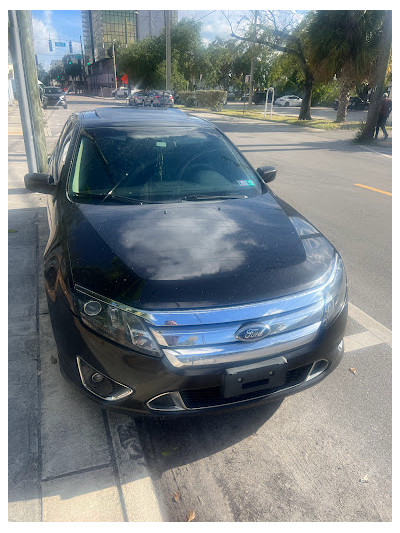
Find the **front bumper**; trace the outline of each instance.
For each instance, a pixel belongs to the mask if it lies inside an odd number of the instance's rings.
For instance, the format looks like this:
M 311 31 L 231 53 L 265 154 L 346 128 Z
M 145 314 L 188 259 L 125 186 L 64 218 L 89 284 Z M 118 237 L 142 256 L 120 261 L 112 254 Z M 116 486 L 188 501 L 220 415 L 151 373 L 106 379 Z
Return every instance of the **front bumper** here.
M 347 304 L 329 327 L 321 327 L 315 339 L 310 343 L 292 350 L 262 357 L 250 362 L 262 365 L 278 356 L 287 360 L 287 372 L 285 382 L 277 387 L 253 389 L 227 399 L 223 394 L 224 378 L 227 369 L 249 364 L 245 361 L 200 367 L 174 367 L 165 356 L 160 358 L 143 355 L 110 341 L 85 326 L 58 297 L 55 303 L 49 302 L 49 309 L 58 350 L 61 373 L 76 385 L 82 393 L 103 406 L 144 414 L 163 415 L 176 415 L 225 410 L 250 406 L 260 403 L 278 400 L 312 386 L 326 377 L 339 363 L 343 354 L 343 338 L 347 317 Z M 115 392 L 98 395 L 87 376 L 83 376 L 82 368 L 100 374 L 108 380 Z M 118 394 L 129 389 L 127 394 Z
M 43 105 L 45 105 L 47 107 L 66 106 L 67 105 L 67 101 L 66 100 L 54 99 L 46 99 L 48 100 L 43 100 Z

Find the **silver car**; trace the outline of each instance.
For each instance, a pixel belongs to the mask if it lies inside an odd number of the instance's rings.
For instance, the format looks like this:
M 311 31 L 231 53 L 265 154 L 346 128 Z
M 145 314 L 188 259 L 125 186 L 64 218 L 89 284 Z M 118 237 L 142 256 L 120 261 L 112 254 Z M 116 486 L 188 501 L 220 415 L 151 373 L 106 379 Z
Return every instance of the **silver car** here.
M 136 106 L 142 106 L 144 105 L 144 101 L 147 93 L 144 91 L 137 91 L 130 96 L 129 101 L 129 105 Z
M 145 99 L 144 105 L 151 106 L 151 107 L 155 106 L 162 107 L 160 106 L 170 107 L 174 107 L 174 100 L 172 95 L 169 91 L 161 90 L 153 90 L 148 93 Z

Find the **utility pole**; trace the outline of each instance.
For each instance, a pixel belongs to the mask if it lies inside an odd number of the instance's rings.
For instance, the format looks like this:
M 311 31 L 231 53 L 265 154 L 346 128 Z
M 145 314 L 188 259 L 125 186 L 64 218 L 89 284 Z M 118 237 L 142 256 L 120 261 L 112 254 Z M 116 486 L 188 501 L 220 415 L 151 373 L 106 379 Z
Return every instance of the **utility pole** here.
M 164 11 L 165 18 L 166 34 L 166 90 L 169 91 L 171 90 L 171 18 L 170 16 L 171 12 L 167 10 L 168 11 Z
M 117 89 L 117 82 L 116 69 L 115 52 L 115 43 L 116 39 L 113 39 L 112 44 L 113 42 L 113 59 L 114 73 L 115 85 L 115 89 Z
M 10 50 L 12 56 L 15 76 L 18 88 L 19 96 L 18 100 L 29 173 L 45 173 L 48 169 L 48 159 L 39 91 L 37 70 L 35 60 L 32 30 L 31 12 L 26 10 L 9 10 Z
M 259 11 L 255 10 L 254 15 L 254 22 L 253 43 L 251 60 L 250 79 L 249 95 L 248 106 L 251 107 L 252 105 L 253 96 L 254 74 L 254 64 L 255 60 L 256 44 L 255 45 L 256 37 L 256 28 L 258 12 Z
M 83 86 L 82 89 L 84 89 L 86 93 L 86 65 L 85 56 L 83 51 L 82 36 L 80 36 L 81 51 L 82 59 L 81 65 L 82 75 Z

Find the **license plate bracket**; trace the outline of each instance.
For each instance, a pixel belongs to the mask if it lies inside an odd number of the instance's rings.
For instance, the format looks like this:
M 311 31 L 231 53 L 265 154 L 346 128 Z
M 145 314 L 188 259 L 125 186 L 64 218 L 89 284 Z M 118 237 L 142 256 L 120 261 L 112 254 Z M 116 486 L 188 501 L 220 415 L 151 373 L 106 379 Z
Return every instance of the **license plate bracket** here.
M 261 363 L 257 363 L 229 369 L 225 370 L 223 378 L 223 397 L 229 398 L 246 394 L 260 390 L 278 387 L 284 384 L 286 380 L 287 370 L 287 360 L 283 357 L 277 357 Z

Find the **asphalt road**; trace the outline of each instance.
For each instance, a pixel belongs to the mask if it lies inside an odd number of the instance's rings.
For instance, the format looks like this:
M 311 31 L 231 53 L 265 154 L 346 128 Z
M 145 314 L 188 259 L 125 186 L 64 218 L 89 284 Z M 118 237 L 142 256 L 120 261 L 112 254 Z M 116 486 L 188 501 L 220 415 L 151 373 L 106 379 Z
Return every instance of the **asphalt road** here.
M 196 521 L 278 521 L 391 521 L 391 344 L 386 335 L 391 325 L 391 196 L 356 184 L 391 193 L 391 143 L 378 142 L 366 149 L 353 144 L 349 132 L 329 132 L 207 114 L 206 118 L 212 121 L 231 138 L 255 167 L 272 164 L 278 167 L 278 177 L 271 187 L 277 194 L 303 214 L 329 238 L 343 256 L 349 278 L 349 299 L 353 306 L 345 338 L 346 353 L 339 368 L 319 385 L 276 404 L 214 416 L 202 416 L 173 420 L 135 419 L 166 521 L 185 521 L 191 511 L 195 511 Z M 112 103 L 108 100 L 86 98 L 78 96 L 69 97 L 69 109 L 46 110 L 47 122 L 53 145 L 69 113 Z

